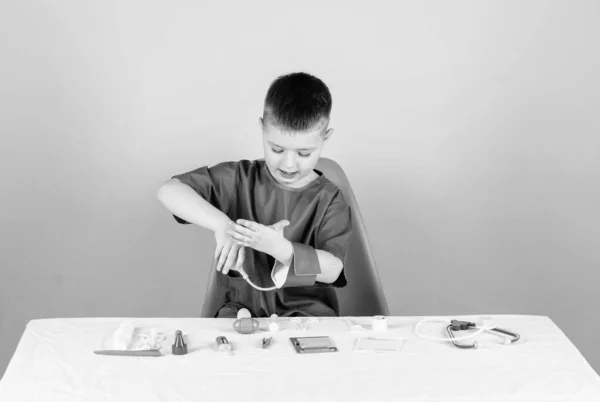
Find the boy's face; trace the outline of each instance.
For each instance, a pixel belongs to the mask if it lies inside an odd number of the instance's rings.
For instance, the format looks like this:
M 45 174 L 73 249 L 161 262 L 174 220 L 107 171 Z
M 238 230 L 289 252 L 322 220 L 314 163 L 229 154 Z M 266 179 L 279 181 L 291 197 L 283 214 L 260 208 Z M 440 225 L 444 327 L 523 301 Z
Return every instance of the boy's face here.
M 313 169 L 316 165 L 325 144 L 333 132 L 333 129 L 327 129 L 327 124 L 318 125 L 313 129 L 301 132 L 291 132 L 280 128 L 260 118 L 260 123 L 263 134 L 263 145 L 266 165 L 274 178 L 280 183 L 289 187 L 302 187 L 314 179 Z

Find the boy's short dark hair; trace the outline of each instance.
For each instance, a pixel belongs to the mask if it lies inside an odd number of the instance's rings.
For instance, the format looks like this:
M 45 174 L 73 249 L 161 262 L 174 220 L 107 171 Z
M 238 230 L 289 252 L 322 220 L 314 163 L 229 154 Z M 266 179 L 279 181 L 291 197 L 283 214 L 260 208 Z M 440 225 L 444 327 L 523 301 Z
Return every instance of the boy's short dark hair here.
M 295 131 L 304 131 L 313 127 L 322 121 L 329 119 L 332 107 L 332 99 L 329 89 L 322 80 L 309 74 L 301 72 L 297 72 L 278 77 L 270 86 L 265 99 L 263 119 L 284 129 Z

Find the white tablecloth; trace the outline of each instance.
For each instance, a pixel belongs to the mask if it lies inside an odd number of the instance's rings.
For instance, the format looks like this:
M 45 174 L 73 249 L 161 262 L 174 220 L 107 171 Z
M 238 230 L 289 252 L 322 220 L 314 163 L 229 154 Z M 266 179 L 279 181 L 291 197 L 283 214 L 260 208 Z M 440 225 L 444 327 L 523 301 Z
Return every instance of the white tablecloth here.
M 547 316 L 492 316 L 496 325 L 520 333 L 521 341 L 511 345 L 501 345 L 496 336 L 484 335 L 479 338 L 480 347 L 475 350 L 456 349 L 449 343 L 428 342 L 417 338 L 413 332 L 415 325 L 422 317 L 388 317 L 389 329 L 384 333 L 375 333 L 370 330 L 351 331 L 344 318 L 328 318 L 309 324 L 305 333 L 293 323 L 284 320 L 281 331 L 273 333 L 273 344 L 267 349 L 261 349 L 262 337 L 271 334 L 262 330 L 248 336 L 233 332 L 231 319 L 167 318 L 89 318 L 32 320 L 28 325 L 0 384 L 0 401 L 145 401 L 368 401 L 600 401 L 600 378 L 564 334 Z M 164 357 L 128 357 L 95 355 L 92 351 L 110 345 L 110 338 L 121 322 L 131 320 L 139 331 L 148 331 L 152 328 L 163 330 L 168 337 L 162 344 Z M 329 335 L 340 349 L 337 353 L 298 355 L 289 340 L 290 336 L 312 336 Z M 404 339 L 400 352 L 361 352 L 353 350 L 357 337 L 373 336 Z M 189 354 L 182 356 L 171 355 L 171 348 L 177 328 L 184 332 Z M 225 335 L 233 345 L 234 353 L 230 356 L 215 350 L 215 337 Z M 433 335 L 443 335 L 442 325 L 433 324 L 423 329 Z M 351 318 L 369 327 L 371 317 Z M 266 328 L 267 320 L 261 320 L 261 328 Z M 477 317 L 446 317 L 475 319 Z

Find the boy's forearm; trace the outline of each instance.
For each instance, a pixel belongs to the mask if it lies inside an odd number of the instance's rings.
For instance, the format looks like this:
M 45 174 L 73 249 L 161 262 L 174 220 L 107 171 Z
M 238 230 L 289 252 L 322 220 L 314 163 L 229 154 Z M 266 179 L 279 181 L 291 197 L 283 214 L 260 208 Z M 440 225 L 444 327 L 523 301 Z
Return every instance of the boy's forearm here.
M 171 179 L 163 184 L 158 191 L 157 197 L 169 212 L 178 217 L 186 221 L 208 229 L 214 231 L 225 227 L 230 220 L 223 212 L 216 208 L 194 191 L 192 188 L 176 179 Z
M 277 249 L 277 251 L 271 256 L 284 265 L 290 266 L 292 262 L 294 253 L 293 252 L 293 247 L 292 243 L 288 240 L 284 238 L 281 244 Z

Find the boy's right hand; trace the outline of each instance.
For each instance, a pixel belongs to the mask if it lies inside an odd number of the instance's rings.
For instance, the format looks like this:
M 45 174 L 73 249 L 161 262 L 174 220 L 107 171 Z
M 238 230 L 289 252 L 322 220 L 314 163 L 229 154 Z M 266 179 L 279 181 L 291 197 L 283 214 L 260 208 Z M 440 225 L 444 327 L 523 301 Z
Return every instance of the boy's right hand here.
M 217 261 L 216 270 L 226 275 L 231 270 L 239 270 L 243 265 L 245 257 L 245 247 L 236 244 L 231 236 L 227 232 L 227 228 L 223 228 L 215 231 L 216 247 L 214 257 Z

